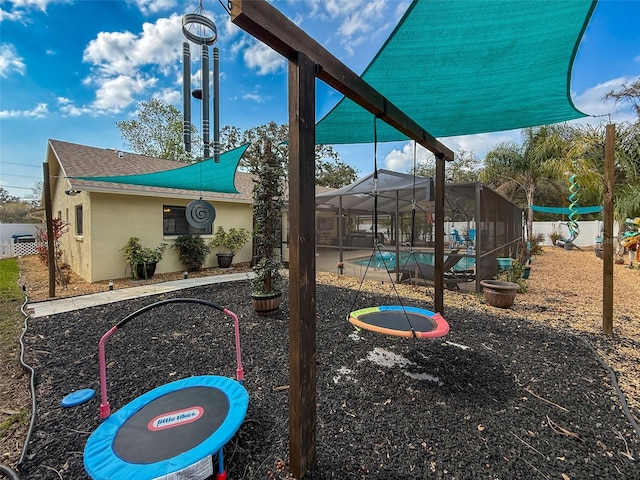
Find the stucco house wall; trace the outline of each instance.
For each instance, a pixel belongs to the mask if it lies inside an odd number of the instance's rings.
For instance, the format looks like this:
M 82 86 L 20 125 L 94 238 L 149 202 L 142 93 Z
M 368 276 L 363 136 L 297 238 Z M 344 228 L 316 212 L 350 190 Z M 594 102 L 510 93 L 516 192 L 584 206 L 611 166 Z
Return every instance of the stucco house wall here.
M 119 151 L 89 147 L 50 139 L 47 154 L 51 179 L 52 212 L 54 217 L 60 217 L 69 224 L 68 231 L 60 240 L 64 262 L 69 264 L 74 272 L 91 282 L 128 277 L 131 273 L 120 250 L 132 236 L 139 237 L 144 247 L 155 247 L 162 243 L 169 245 L 156 269 L 157 273 L 183 271 L 184 267 L 179 260 L 177 251 L 171 248 L 178 235 L 163 236 L 163 206 L 186 207 L 190 202 L 200 198 L 211 203 L 217 211 L 211 234 L 202 234 L 205 241 L 210 240 L 218 227 L 252 229 L 251 191 L 252 183 L 250 175 L 236 172 L 235 183 L 239 194 L 194 191 L 118 184 L 77 179 L 81 176 L 124 175 L 166 170 L 182 165 L 172 161 L 131 154 L 121 155 Z M 253 247 L 250 241 L 234 256 L 234 263 L 250 261 Z M 213 250 L 205 261 L 205 266 L 217 266 L 217 260 Z M 82 208 L 82 233 L 78 234 L 77 207 Z

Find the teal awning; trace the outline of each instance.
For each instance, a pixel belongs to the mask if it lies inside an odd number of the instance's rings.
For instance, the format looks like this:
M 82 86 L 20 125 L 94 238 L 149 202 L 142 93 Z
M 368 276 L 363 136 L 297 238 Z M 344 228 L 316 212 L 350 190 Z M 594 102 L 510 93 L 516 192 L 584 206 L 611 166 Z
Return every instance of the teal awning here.
M 235 174 L 239 161 L 249 145 L 248 144 L 221 154 L 219 162 L 214 162 L 213 158 L 207 159 L 197 163 L 187 165 L 174 169 L 144 174 L 117 176 L 78 177 L 71 177 L 76 179 L 158 187 L 222 193 L 238 193 L 234 183 Z
M 434 137 L 444 137 L 500 131 L 562 122 L 586 116 L 575 108 L 570 97 L 570 82 L 572 66 L 580 42 L 597 1 L 584 0 L 414 0 L 392 34 L 361 76 L 366 81 Z M 344 97 L 316 126 L 316 142 L 322 144 L 373 143 L 373 121 L 371 113 Z M 401 141 L 407 138 L 380 120 L 377 124 L 378 141 Z
M 567 207 L 557 207 L 537 206 L 534 205 L 530 206 L 531 210 L 536 212 L 556 214 L 567 215 L 573 213 L 571 209 Z M 585 207 L 578 207 L 574 209 L 575 213 L 580 214 L 585 214 L 598 213 L 603 210 L 603 206 L 587 206 Z

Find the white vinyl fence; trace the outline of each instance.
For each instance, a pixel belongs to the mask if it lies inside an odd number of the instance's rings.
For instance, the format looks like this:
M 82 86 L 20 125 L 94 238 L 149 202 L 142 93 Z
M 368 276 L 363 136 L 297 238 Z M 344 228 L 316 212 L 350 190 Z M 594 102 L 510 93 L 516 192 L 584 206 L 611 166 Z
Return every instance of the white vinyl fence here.
M 573 243 L 579 247 L 594 247 L 597 243 L 596 239 L 602 236 L 602 221 L 578 221 L 580 233 Z M 543 246 L 553 246 L 552 242 L 549 236 L 553 231 L 557 232 L 561 235 L 561 239 L 565 239 L 570 237 L 569 229 L 566 222 L 554 221 L 556 222 L 533 222 L 533 235 L 542 234 L 544 237 Z M 467 232 L 469 228 L 474 228 L 473 222 L 447 222 L 445 226 L 445 244 L 449 242 L 449 233 L 454 229 L 461 233 Z M 618 234 L 618 226 L 614 221 L 614 239 Z
M 36 227 L 46 228 L 45 224 L 14 224 L 0 223 L 0 258 L 7 258 L 35 254 L 37 245 L 36 240 L 37 231 Z
M 580 233 L 573 243 L 579 247 L 593 247 L 597 244 L 596 239 L 602 237 L 602 231 L 603 221 L 578 221 Z M 570 236 L 568 227 L 566 222 L 533 222 L 533 234 L 544 234 L 544 240 L 542 245 L 551 246 L 552 242 L 548 235 L 555 231 L 560 233 L 562 240 Z M 618 225 L 614 221 L 613 237 L 616 238 L 618 234 Z

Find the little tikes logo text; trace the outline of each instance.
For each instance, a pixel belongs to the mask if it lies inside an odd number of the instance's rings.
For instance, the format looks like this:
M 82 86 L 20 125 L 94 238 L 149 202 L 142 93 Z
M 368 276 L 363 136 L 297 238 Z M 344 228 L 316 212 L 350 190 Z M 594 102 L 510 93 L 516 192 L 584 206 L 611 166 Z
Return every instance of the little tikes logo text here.
M 193 422 L 199 419 L 204 413 L 204 409 L 199 406 L 188 407 L 188 408 L 161 414 L 152 419 L 148 424 L 148 429 L 152 431 L 157 431 L 175 427 Z

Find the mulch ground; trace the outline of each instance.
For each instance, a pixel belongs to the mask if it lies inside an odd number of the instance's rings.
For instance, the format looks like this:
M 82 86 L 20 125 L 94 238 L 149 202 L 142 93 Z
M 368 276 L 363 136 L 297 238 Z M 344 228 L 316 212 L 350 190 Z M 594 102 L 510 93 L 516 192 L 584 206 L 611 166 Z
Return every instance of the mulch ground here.
M 488 306 L 479 295 L 445 291 L 446 316 L 452 330 L 444 339 L 421 341 L 394 338 L 354 330 L 345 319 L 350 309 L 395 302 L 389 286 L 367 281 L 361 288 L 357 279 L 319 272 L 317 290 L 317 467 L 307 476 L 312 479 L 347 478 L 395 479 L 636 478 L 639 457 L 640 357 L 638 308 L 640 270 L 614 266 L 614 336 L 602 335 L 602 263 L 592 253 L 550 249 L 535 258 L 527 293 L 518 295 L 515 305 L 506 311 Z M 86 479 L 82 455 L 88 436 L 98 427 L 98 396 L 86 404 L 65 410 L 59 401 L 73 390 L 98 387 L 97 341 L 104 332 L 129 313 L 160 298 L 189 297 L 208 299 L 235 311 L 240 316 L 244 367 L 250 402 L 246 420 L 225 450 L 230 479 L 291 479 L 288 470 L 288 303 L 286 293 L 280 313 L 270 318 L 257 316 L 249 306 L 247 281 L 196 288 L 53 316 L 28 320 L 25 360 L 36 368 L 38 416 L 20 473 L 22 479 Z M 168 305 L 138 318 L 111 338 L 107 346 L 110 401 L 114 411 L 146 391 L 177 379 L 204 374 L 234 375 L 233 336 L 228 318 L 195 305 Z M 22 280 L 31 301 L 46 299 L 46 274 L 28 259 L 22 259 Z M 404 304 L 430 307 L 431 299 L 424 287 L 397 287 Z M 57 291 L 65 296 L 104 289 L 104 285 L 86 284 L 76 278 L 70 287 Z M 3 438 L 2 447 L 20 449 L 22 438 Z
M 632 314 L 638 305 L 616 307 L 614 337 L 602 336 L 599 307 L 578 286 L 590 280 L 586 272 L 600 265 L 591 252 L 552 252 L 535 259 L 528 293 L 519 295 L 512 309 L 503 310 L 487 306 L 480 295 L 445 292 L 446 316 L 452 330 L 446 338 L 423 341 L 395 338 L 353 329 L 345 318 L 351 309 L 385 302 L 380 285 L 366 285 L 356 297 L 353 280 L 320 273 L 317 293 L 317 465 L 307 479 L 421 479 L 638 478 L 637 461 L 640 456 L 637 385 L 638 319 Z M 258 317 L 251 308 L 247 281 L 209 286 L 29 320 L 26 359 L 37 371 L 38 417 L 20 476 L 31 479 L 85 479 L 82 450 L 90 434 L 98 427 L 99 396 L 81 406 L 63 409 L 59 400 L 74 390 L 93 387 L 99 393 L 97 347 L 100 336 L 127 314 L 160 298 L 189 297 L 211 300 L 235 312 L 240 318 L 244 370 L 250 401 L 246 420 L 225 450 L 230 479 L 288 479 L 288 302 L 286 293 L 280 312 L 273 317 Z M 107 344 L 109 395 L 113 411 L 158 385 L 196 375 L 217 374 L 234 377 L 233 332 L 228 318 L 195 305 L 173 304 L 145 314 L 116 333 Z M 404 304 L 429 307 L 424 288 L 402 289 Z M 582 260 L 582 279 L 573 277 L 573 285 L 561 279 L 567 269 L 557 262 Z M 625 395 L 621 398 L 606 364 L 613 365 Z M 631 276 L 630 286 L 637 285 L 638 271 L 616 269 L 616 275 Z M 550 288 L 551 272 L 560 277 L 557 288 Z

